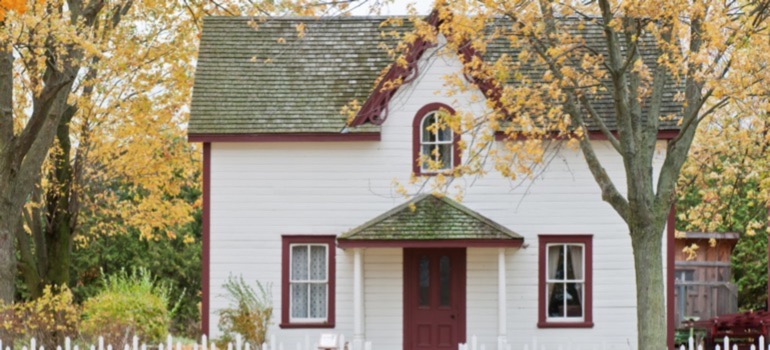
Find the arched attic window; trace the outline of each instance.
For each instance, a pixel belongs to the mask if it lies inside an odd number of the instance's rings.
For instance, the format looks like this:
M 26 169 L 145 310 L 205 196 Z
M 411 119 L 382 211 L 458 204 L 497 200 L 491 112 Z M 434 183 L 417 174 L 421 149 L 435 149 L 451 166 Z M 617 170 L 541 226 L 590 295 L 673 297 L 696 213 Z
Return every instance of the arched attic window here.
M 413 172 L 417 175 L 433 175 L 450 170 L 461 163 L 461 153 L 458 147 L 460 135 L 453 131 L 442 118 L 455 113 L 454 109 L 442 103 L 431 103 L 421 108 L 416 114 L 413 125 L 413 152 L 412 156 Z

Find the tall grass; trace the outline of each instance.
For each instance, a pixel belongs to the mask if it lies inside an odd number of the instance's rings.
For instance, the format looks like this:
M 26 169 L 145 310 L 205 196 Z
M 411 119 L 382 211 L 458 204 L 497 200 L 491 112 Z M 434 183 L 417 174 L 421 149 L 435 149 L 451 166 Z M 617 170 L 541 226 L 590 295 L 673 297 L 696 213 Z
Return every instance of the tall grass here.
M 256 283 L 256 290 L 245 282 L 242 276 L 236 277 L 230 275 L 222 286 L 227 293 L 224 297 L 229 301 L 229 307 L 219 310 L 219 327 L 223 334 L 218 343 L 225 344 L 233 340 L 235 334 L 239 334 L 248 342 L 252 344 L 261 344 L 265 342 L 267 337 L 267 332 L 273 312 L 271 288 L 271 284 L 263 284 L 258 281 Z

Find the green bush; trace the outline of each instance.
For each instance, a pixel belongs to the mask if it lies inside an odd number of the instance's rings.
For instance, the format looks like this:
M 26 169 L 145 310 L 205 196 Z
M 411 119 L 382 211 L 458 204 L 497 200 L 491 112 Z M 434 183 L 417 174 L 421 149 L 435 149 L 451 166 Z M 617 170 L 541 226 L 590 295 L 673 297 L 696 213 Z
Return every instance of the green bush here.
M 169 310 L 171 289 L 165 284 L 158 283 L 146 269 L 138 269 L 129 274 L 124 271 L 104 278 L 105 288 L 95 296 L 87 300 L 83 305 L 83 320 L 80 331 L 94 342 L 100 335 L 105 337 L 105 342 L 119 349 L 130 343 L 132 337 L 136 335 L 144 341 L 151 342 L 161 342 L 168 334 L 171 317 L 176 308 L 176 305 Z
M 101 291 L 102 285 L 101 271 L 108 276 L 119 272 L 126 266 L 145 268 L 158 280 L 173 286 L 174 290 L 187 290 L 178 309 L 172 316 L 171 330 L 172 334 L 195 338 L 200 337 L 200 317 L 199 306 L 201 299 L 201 271 L 201 241 L 197 237 L 195 242 L 185 242 L 183 234 L 178 232 L 179 236 L 173 239 L 162 239 L 158 241 L 150 241 L 140 238 L 138 231 L 130 234 L 98 237 L 86 246 L 75 248 L 72 274 L 75 279 L 73 292 L 77 301 L 82 302 L 97 295 Z
M 118 273 L 126 267 L 145 268 L 158 280 L 162 281 L 177 290 L 187 290 L 172 318 L 170 330 L 173 335 L 199 339 L 201 334 L 200 311 L 201 296 L 202 218 L 201 206 L 197 206 L 194 216 L 195 221 L 172 229 L 166 233 L 157 232 L 168 237 L 155 240 L 144 239 L 139 230 L 129 226 L 124 234 L 103 234 L 89 235 L 79 234 L 78 243 L 73 246 L 72 266 L 70 272 L 72 279 L 70 284 L 77 303 L 81 303 L 99 293 L 102 287 L 102 274 L 110 275 Z M 92 215 L 82 214 L 82 232 L 91 232 L 90 227 L 111 219 Z M 200 187 L 184 189 L 179 197 L 192 203 L 200 200 Z
M 223 335 L 217 342 L 219 346 L 224 348 L 228 342 L 232 342 L 235 334 L 240 334 L 247 343 L 254 344 L 261 344 L 266 341 L 268 328 L 273 310 L 272 303 L 271 284 L 263 285 L 256 281 L 257 291 L 247 284 L 242 277 L 237 278 L 231 275 L 222 286 L 229 293 L 225 296 L 231 304 L 226 308 L 219 310 L 219 327 Z

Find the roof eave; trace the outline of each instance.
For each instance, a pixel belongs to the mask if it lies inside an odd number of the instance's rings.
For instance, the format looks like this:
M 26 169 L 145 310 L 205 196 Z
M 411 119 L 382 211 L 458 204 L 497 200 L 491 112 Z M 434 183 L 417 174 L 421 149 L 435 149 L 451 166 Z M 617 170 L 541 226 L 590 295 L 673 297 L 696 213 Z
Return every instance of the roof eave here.
M 426 239 L 408 240 L 361 239 L 351 239 L 337 238 L 337 246 L 342 249 L 355 248 L 521 248 L 524 242 L 524 238 L 506 239 L 442 239 L 430 240 Z
M 380 141 L 381 137 L 380 132 L 331 133 L 314 132 L 308 133 L 250 133 L 238 134 L 216 133 L 188 133 L 188 142 L 200 142 L 204 143 L 217 142 L 348 142 L 371 141 Z

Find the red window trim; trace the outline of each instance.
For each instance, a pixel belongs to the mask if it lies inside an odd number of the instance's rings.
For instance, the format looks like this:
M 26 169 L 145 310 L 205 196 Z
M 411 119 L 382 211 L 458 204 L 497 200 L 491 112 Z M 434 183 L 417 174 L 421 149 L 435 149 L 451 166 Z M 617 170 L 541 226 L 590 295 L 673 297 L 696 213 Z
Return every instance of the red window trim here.
M 412 164 L 412 171 L 417 176 L 434 176 L 439 174 L 440 172 L 423 173 L 419 161 L 421 145 L 421 124 L 422 120 L 428 113 L 443 109 L 452 114 L 454 114 L 455 110 L 446 104 L 440 103 L 429 103 L 417 111 L 413 123 L 413 133 Z M 458 144 L 461 138 L 460 134 L 454 131 L 453 154 L 453 158 L 454 166 L 461 164 L 461 153 L 458 148 Z
M 280 328 L 335 328 L 335 309 L 336 264 L 336 236 L 332 235 L 282 235 L 282 251 L 281 306 L 281 319 Z M 328 264 L 329 268 L 328 275 L 328 282 L 327 321 L 323 323 L 294 323 L 290 322 L 290 290 L 289 286 L 290 258 L 290 244 L 328 244 Z
M 592 328 L 594 325 L 592 315 L 592 292 L 593 268 L 592 263 L 593 257 L 592 240 L 593 236 L 589 234 L 572 235 L 558 234 L 542 234 L 538 236 L 539 240 L 538 299 L 538 328 Z M 580 322 L 548 322 L 546 314 L 546 288 L 545 284 L 546 264 L 546 245 L 554 243 L 580 243 L 585 245 L 585 275 L 584 320 Z

